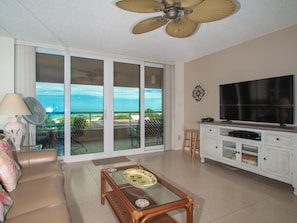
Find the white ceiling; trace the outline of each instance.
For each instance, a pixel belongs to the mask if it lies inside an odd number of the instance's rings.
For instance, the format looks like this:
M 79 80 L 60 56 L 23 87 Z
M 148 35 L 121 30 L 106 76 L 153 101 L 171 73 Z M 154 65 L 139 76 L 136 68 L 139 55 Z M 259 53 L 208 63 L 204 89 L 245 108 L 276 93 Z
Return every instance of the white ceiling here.
M 171 37 L 165 33 L 164 27 L 148 33 L 137 35 L 131 34 L 131 28 L 138 22 L 146 18 L 151 17 L 159 13 L 144 14 L 125 11 L 115 6 L 115 0 L 0 0 L 0 37 L 12 37 L 18 40 L 47 44 L 52 44 L 68 48 L 75 48 L 96 51 L 105 54 L 125 55 L 131 57 L 172 62 L 179 61 L 189 61 L 275 31 L 297 24 L 297 0 L 238 0 L 241 9 L 232 16 L 216 22 L 202 24 L 198 32 L 188 38 L 180 39 Z

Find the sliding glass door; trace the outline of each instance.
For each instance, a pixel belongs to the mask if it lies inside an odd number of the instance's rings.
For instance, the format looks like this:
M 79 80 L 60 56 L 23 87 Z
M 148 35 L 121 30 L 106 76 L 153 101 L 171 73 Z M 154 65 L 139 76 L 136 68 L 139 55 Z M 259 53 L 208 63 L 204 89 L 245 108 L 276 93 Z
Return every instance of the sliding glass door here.
M 118 62 L 114 62 L 113 91 L 113 133 L 114 131 L 113 137 L 114 151 L 124 150 L 138 148 L 140 147 L 140 65 L 136 64 L 124 63 Z
M 104 112 L 103 77 L 103 70 L 104 60 L 77 57 L 71 56 L 71 82 L 70 113 L 70 126 L 71 132 L 70 136 L 71 140 L 71 155 L 87 154 L 94 153 L 100 153 L 104 151 L 104 117 L 103 112 Z
M 164 130 L 163 125 L 163 67 L 157 67 L 145 66 L 145 82 L 144 97 L 145 117 L 144 121 L 145 141 L 145 147 L 150 148 L 154 147 L 159 148 L 160 145 L 163 145 L 163 134 Z
M 146 150 L 163 148 L 163 134 L 164 130 L 163 125 L 163 67 L 144 66 L 143 76 L 141 70 L 141 66 L 137 64 L 114 62 L 114 79 L 113 94 L 114 122 L 113 126 L 114 134 L 114 151 L 142 148 L 145 148 Z
M 56 148 L 61 156 L 65 155 L 65 158 L 78 160 L 80 155 L 86 157 L 101 156 L 109 156 L 120 153 L 129 154 L 146 150 L 163 148 L 163 110 L 164 97 L 163 90 L 163 66 L 140 63 L 123 60 L 114 60 L 110 58 L 99 58 L 77 54 L 65 54 L 60 51 L 61 55 L 42 52 L 36 54 L 37 67 L 36 78 L 36 97 L 46 109 L 47 117 L 44 124 L 37 126 L 36 143 L 42 144 L 44 148 Z

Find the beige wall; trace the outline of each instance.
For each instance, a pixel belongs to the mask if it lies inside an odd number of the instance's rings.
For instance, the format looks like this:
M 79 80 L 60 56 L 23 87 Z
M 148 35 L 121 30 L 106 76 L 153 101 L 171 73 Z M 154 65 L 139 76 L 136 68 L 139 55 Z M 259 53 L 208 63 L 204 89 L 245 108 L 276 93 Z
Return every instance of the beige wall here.
M 184 106 L 185 104 L 184 118 L 185 128 L 191 128 L 198 127 L 196 122 L 202 118 L 209 116 L 213 117 L 219 121 L 219 85 L 221 84 L 242 81 L 292 74 L 296 74 L 295 79 L 295 101 L 296 103 L 297 81 L 297 24 L 290 27 L 244 43 L 208 56 L 192 61 L 185 63 L 184 72 L 185 77 L 184 82 L 185 89 L 184 96 Z M 196 102 L 192 97 L 192 92 L 198 81 L 207 89 L 207 94 L 200 102 Z M 295 109 L 295 125 L 297 117 L 297 106 Z
M 173 118 L 172 121 L 173 135 L 173 148 L 180 148 L 182 141 L 183 128 L 197 128 L 198 126 L 196 122 L 203 117 L 210 116 L 219 119 L 219 84 L 268 77 L 284 75 L 293 73 L 297 75 L 297 26 L 297 25 L 239 45 L 211 55 L 192 61 L 185 63 L 176 63 L 174 86 Z M 14 91 L 14 39 L 10 38 L 0 38 L 0 69 L 1 87 L 0 94 L 1 100 L 5 93 Z M 198 104 L 192 97 L 192 91 L 198 82 L 202 83 L 207 90 L 207 94 Z M 0 129 L 7 121 L 7 117 L 0 117 Z M 297 120 L 297 107 L 295 110 L 295 120 Z M 295 91 L 297 91 L 297 83 L 295 83 Z M 297 93 L 296 96 L 295 102 L 297 99 Z M 295 82 L 297 81 L 296 75 Z
M 0 37 L 0 78 L 1 82 L 0 93 L 0 101 L 2 101 L 2 99 L 6 93 L 9 93 L 14 92 L 14 43 L 14 39 L 10 38 L 6 38 Z M 4 124 L 8 122 L 8 117 L 1 114 L 0 119 L 0 129 L 2 129 L 4 125 Z

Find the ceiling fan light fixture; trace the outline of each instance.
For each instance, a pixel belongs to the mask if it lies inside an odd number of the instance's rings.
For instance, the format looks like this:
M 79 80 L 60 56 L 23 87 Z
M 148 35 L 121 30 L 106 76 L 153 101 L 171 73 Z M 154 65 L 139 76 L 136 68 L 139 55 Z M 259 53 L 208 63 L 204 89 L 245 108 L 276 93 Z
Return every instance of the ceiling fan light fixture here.
M 231 15 L 239 9 L 239 3 L 235 0 L 160 0 L 120 0 L 115 4 L 119 7 L 125 10 L 142 13 L 151 12 L 163 12 L 164 15 L 159 16 L 143 20 L 135 25 L 132 30 L 132 34 L 140 34 L 154 30 L 162 26 L 166 25 L 166 31 L 171 37 L 184 38 L 193 35 L 198 29 L 201 23 L 211 22 L 222 19 Z
M 176 19 L 179 15 L 179 11 L 178 9 L 174 7 L 169 7 L 171 8 L 166 9 L 165 14 L 166 12 L 166 17 L 169 19 Z

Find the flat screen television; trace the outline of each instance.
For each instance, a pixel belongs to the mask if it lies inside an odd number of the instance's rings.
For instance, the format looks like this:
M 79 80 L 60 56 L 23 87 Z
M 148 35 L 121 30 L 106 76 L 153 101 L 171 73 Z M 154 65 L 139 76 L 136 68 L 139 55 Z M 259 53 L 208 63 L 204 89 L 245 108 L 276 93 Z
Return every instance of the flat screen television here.
M 220 119 L 228 121 L 236 120 L 241 121 L 261 122 L 268 123 L 279 123 L 282 127 L 286 124 L 294 124 L 294 75 L 288 75 L 277 77 L 264 79 L 233 83 L 220 85 Z

